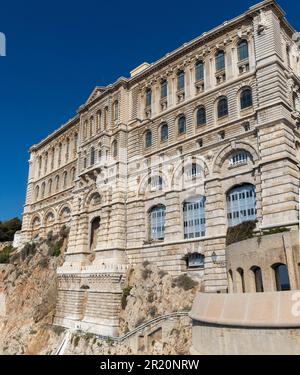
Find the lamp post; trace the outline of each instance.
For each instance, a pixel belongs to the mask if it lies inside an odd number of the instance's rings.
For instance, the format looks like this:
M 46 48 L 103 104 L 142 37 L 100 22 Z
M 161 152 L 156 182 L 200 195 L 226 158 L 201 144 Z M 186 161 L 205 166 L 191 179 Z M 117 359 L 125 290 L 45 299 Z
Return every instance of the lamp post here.
M 215 251 L 213 251 L 211 255 L 212 261 L 215 266 L 219 266 L 226 267 L 226 260 L 224 261 L 218 261 L 218 257 Z

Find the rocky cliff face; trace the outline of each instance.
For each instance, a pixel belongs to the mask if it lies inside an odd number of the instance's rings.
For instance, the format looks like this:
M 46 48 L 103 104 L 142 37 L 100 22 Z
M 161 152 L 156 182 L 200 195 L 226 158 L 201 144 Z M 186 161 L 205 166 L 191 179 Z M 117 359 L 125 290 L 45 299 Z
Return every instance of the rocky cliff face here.
M 0 272 L 0 292 L 6 296 L 6 314 L 0 318 L 0 354 L 54 354 L 62 343 L 66 333 L 64 328 L 52 326 L 57 294 L 56 268 L 63 263 L 63 252 L 67 245 L 66 235 L 61 237 L 53 237 L 35 244 L 27 245 L 18 253 L 12 253 L 9 264 L 1 265 Z M 150 264 L 144 263 L 142 267 L 133 268 L 128 272 L 127 285 L 124 291 L 122 302 L 122 311 L 120 317 L 121 335 L 133 330 L 138 326 L 161 315 L 179 311 L 186 311 L 190 309 L 196 291 L 201 286 L 185 276 L 175 278 Z M 96 336 L 77 332 L 72 333 L 65 349 L 65 354 L 120 354 L 139 353 L 168 354 L 187 353 L 190 346 L 191 334 L 190 321 L 188 317 L 180 317 L 157 325 L 154 330 L 158 332 L 163 328 L 163 335 L 152 334 L 149 330 L 148 344 L 138 343 L 139 338 L 135 335 L 121 343 L 108 339 L 103 340 Z

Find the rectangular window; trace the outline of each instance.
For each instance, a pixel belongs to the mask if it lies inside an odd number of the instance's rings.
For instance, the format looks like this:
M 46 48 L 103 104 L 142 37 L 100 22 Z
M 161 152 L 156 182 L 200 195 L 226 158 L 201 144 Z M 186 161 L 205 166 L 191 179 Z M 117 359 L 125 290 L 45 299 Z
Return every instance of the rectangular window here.
M 167 97 L 168 85 L 167 81 L 165 79 L 161 84 L 161 97 L 162 99 Z
M 204 64 L 203 62 L 199 62 L 196 64 L 195 71 L 195 77 L 196 81 L 203 80 L 204 78 Z
M 182 71 L 178 73 L 177 78 L 177 90 L 179 91 L 184 90 L 185 84 L 185 76 L 183 71 Z

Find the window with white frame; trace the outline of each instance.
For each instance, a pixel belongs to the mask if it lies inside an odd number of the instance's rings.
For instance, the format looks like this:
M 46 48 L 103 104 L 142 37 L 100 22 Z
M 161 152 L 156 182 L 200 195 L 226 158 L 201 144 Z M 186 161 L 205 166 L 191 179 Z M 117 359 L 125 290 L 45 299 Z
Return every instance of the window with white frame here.
M 195 163 L 193 163 L 191 164 L 185 168 L 185 175 L 187 180 L 189 180 L 197 177 L 201 175 L 202 171 L 202 170 L 199 164 Z
M 251 184 L 245 184 L 233 188 L 226 194 L 227 206 L 227 211 L 228 225 L 231 227 L 239 224 L 246 221 L 255 220 L 257 211 L 256 208 L 256 197 L 255 186 Z
M 165 98 L 167 97 L 168 89 L 168 84 L 167 80 L 163 80 L 161 83 L 161 99 Z
M 203 268 L 204 266 L 204 255 L 203 255 L 199 253 L 195 253 L 188 255 L 187 260 L 187 268 L 192 268 L 190 269 L 199 268 Z
M 234 152 L 229 158 L 229 165 L 231 166 L 235 166 L 248 163 L 249 155 L 246 151 L 240 150 L 241 151 Z
M 165 215 L 166 207 L 162 205 L 161 205 L 153 207 L 150 211 L 150 236 L 151 240 L 164 240 L 165 232 Z
M 195 79 L 196 81 L 203 80 L 204 78 L 204 65 L 203 61 L 197 61 L 195 65 Z
M 184 239 L 196 238 L 205 236 L 205 197 L 201 196 L 202 197 L 197 197 L 193 199 L 185 201 L 183 205 L 183 212 L 184 234 Z
M 163 181 L 162 177 L 157 175 L 158 176 L 153 176 L 149 178 L 149 183 L 151 191 L 162 190 L 163 186 Z

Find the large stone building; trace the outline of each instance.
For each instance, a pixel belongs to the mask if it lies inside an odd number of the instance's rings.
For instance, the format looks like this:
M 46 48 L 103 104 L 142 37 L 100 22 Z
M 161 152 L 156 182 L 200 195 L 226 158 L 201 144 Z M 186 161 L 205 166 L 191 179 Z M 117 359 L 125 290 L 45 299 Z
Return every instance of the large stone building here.
M 226 261 L 226 229 L 245 221 L 257 219 L 257 231 L 284 226 L 292 230 L 298 229 L 298 201 L 300 150 L 300 56 L 295 31 L 286 20 L 282 10 L 273 0 L 267 0 L 252 7 L 243 14 L 203 34 L 152 64 L 144 63 L 132 71 L 130 78 L 120 78 L 108 87 L 96 87 L 85 104 L 78 109 L 77 115 L 41 142 L 31 148 L 28 186 L 21 240 L 28 241 L 38 234 L 44 236 L 51 231 L 56 231 L 63 225 L 70 227 L 69 243 L 64 265 L 59 269 L 59 299 L 57 305 L 56 323 L 69 327 L 77 327 L 105 334 L 117 334 L 119 309 L 124 277 L 129 264 L 136 265 L 147 260 L 174 274 L 186 272 L 201 279 L 205 292 L 235 291 L 239 288 L 247 288 L 240 279 L 243 275 L 232 256 Z M 270 265 L 287 266 L 280 251 L 270 256 Z M 299 288 L 299 270 L 293 266 L 288 272 L 294 288 Z M 252 269 L 256 281 L 260 280 L 262 271 Z M 228 264 L 234 264 L 235 269 L 228 269 Z M 269 289 L 277 287 L 270 282 Z

